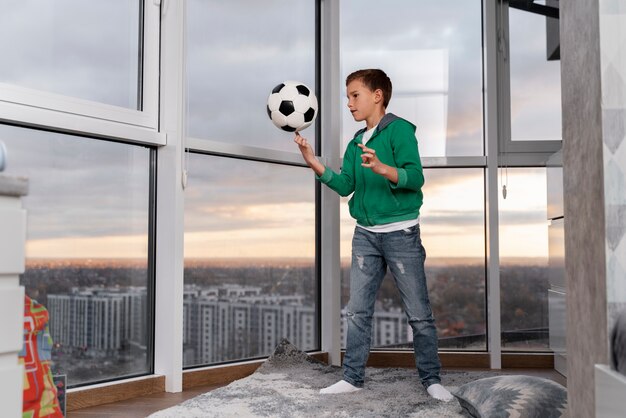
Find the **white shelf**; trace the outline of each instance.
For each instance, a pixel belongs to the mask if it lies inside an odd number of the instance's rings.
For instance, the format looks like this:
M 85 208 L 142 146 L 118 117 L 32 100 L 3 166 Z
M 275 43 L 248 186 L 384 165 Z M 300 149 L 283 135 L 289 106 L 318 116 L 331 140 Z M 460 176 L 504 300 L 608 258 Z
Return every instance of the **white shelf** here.
M 626 410 L 626 376 L 623 375 L 611 369 L 608 365 L 595 364 L 595 395 L 596 418 L 623 418 Z

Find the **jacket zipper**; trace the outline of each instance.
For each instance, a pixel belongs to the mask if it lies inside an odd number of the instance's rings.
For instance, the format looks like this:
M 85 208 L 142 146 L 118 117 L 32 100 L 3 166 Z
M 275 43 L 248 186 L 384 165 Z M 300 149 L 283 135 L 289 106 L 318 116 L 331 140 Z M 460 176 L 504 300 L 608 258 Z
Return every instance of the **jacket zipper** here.
M 368 224 L 370 227 L 372 224 L 364 205 L 365 195 L 367 189 L 366 186 L 366 181 L 365 170 L 368 169 L 360 166 L 363 180 L 363 191 L 361 199 L 361 209 Z M 368 141 L 369 143 L 379 134 L 378 128 L 372 135 Z M 361 151 L 359 154 L 359 159 L 363 152 L 357 145 L 357 150 Z M 362 142 L 362 138 L 361 136 L 361 144 Z

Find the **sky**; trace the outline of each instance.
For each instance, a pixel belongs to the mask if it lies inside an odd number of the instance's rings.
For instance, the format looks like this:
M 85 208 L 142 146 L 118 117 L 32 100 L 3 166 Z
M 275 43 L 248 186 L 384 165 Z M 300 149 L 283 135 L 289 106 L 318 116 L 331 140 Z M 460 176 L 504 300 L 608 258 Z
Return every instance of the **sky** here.
M 0 16 L 0 54 L 4 62 L 13 65 L 0 65 L 0 82 L 96 101 L 108 104 L 137 109 L 138 56 L 139 52 L 139 0 L 111 0 L 99 2 L 79 0 L 58 0 L 52 1 L 30 0 L 1 0 L 2 12 Z
M 383 67 L 395 84 L 390 110 L 416 123 L 421 156 L 479 156 L 483 154 L 481 9 L 479 1 L 450 0 L 444 8 L 439 2 L 391 0 L 383 4 L 372 0 L 341 0 L 341 75 L 365 66 Z M 272 87 L 289 78 L 314 87 L 314 9 L 312 1 L 188 1 L 188 131 L 190 136 L 297 153 L 290 135 L 276 129 L 267 118 L 264 106 Z M 147 148 L 0 125 L 0 138 L 10 151 L 6 174 L 29 176 L 31 192 L 24 202 L 29 212 L 27 257 L 145 257 L 147 253 L 149 152 Z M 0 20 L 0 54 L 13 64 L 0 66 L 0 82 L 126 107 L 137 108 L 138 2 L 123 0 L 95 3 L 76 0 L 43 1 L 6 1 Z M 314 178 L 308 169 L 193 154 L 190 158 L 190 185 L 185 194 L 185 251 L 187 257 L 264 257 L 285 256 L 312 258 L 314 254 Z M 428 169 L 421 228 L 430 257 L 484 257 L 484 182 L 482 169 Z M 543 19 L 511 21 L 513 100 L 513 128 L 521 140 L 560 136 L 560 115 L 554 103 L 559 100 L 558 63 L 545 63 L 542 48 Z M 502 202 L 501 249 L 504 256 L 547 257 L 545 169 L 508 169 L 508 199 Z M 348 256 L 353 225 L 344 202 L 341 207 L 341 255 Z M 345 145 L 358 127 L 345 109 L 345 92 L 338 92 L 344 123 L 339 140 Z M 316 132 L 312 126 L 304 134 L 315 142 Z

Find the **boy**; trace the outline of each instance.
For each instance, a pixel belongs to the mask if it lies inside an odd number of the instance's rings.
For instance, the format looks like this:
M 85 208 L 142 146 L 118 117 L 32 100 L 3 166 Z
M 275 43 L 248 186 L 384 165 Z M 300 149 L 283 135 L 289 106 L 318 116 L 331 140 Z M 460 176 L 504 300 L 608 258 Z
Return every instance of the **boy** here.
M 413 331 L 413 344 L 416 364 L 422 384 L 433 398 L 448 402 L 453 396 L 440 384 L 437 334 L 428 296 L 424 269 L 425 251 L 421 243 L 418 215 L 422 202 L 423 173 L 415 135 L 415 126 L 409 122 L 386 112 L 392 91 L 391 81 L 383 71 L 378 69 L 357 70 L 346 78 L 348 108 L 356 121 L 365 121 L 366 127 L 358 131 L 346 148 L 340 175 L 319 162 L 307 140 L 297 133 L 295 139 L 306 163 L 314 170 L 317 179 L 342 196 L 353 194 L 349 202 L 350 213 L 357 221 L 352 244 L 352 263 L 350 279 L 350 300 L 347 307 L 347 343 L 343 366 L 343 380 L 319 391 L 324 394 L 351 393 L 363 388 L 365 367 L 371 342 L 371 322 L 377 292 L 389 266 L 401 295 L 404 308 Z

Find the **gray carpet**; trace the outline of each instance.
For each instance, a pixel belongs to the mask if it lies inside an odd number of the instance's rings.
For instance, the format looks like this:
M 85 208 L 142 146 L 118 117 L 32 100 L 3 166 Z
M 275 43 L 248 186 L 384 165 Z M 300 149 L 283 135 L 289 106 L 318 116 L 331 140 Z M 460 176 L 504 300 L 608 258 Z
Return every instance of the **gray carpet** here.
M 223 387 L 193 398 L 173 407 L 151 414 L 150 418 L 183 417 L 393 417 L 465 417 L 457 400 L 445 403 L 430 398 L 419 382 L 416 370 L 403 368 L 367 368 L 364 390 L 352 394 L 320 395 L 318 390 L 339 381 L 342 376 L 341 368 L 324 364 L 313 359 L 285 340 L 254 374 Z M 442 383 L 449 389 L 453 389 L 467 382 L 497 374 L 489 372 L 443 372 Z

